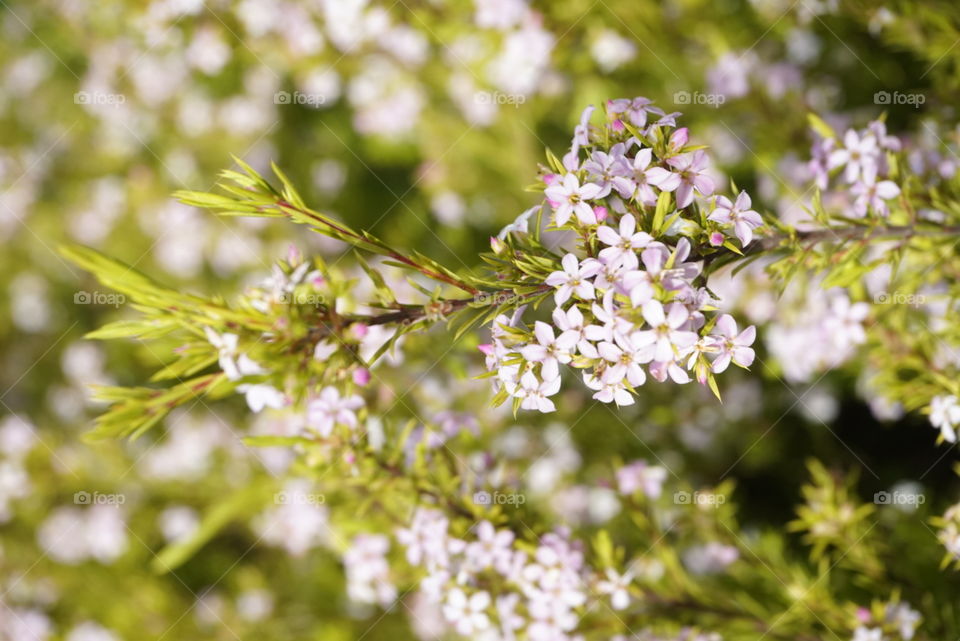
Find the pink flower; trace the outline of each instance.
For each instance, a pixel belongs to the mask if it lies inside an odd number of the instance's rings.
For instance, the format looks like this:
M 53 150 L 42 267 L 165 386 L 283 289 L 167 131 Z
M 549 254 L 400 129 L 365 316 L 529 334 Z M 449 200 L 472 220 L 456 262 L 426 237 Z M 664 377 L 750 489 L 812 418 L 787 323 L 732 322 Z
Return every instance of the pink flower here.
M 885 201 L 895 198 L 900 195 L 900 189 L 894 182 L 887 180 L 876 182 L 876 168 L 865 168 L 862 179 L 851 187 L 851 193 L 856 196 L 853 208 L 857 217 L 865 217 L 870 208 L 879 215 L 885 216 L 889 214 L 889 210 Z
M 602 267 L 599 261 L 590 259 L 584 260 L 582 265 L 574 254 L 568 252 L 562 260 L 563 271 L 556 271 L 550 274 L 545 281 L 546 284 L 557 288 L 555 295 L 555 302 L 559 305 L 563 305 L 574 293 L 580 300 L 592 300 L 595 296 L 594 285 L 587 280 L 598 274 Z
M 638 97 L 633 99 L 623 99 L 609 100 L 607 103 L 607 110 L 609 114 L 617 116 L 621 118 L 626 118 L 630 123 L 636 127 L 641 128 L 645 127 L 647 122 L 647 113 L 653 113 L 657 115 L 663 115 L 663 111 L 658 108 L 652 106 L 652 101 L 643 97 Z
M 640 490 L 644 495 L 654 499 L 658 499 L 662 492 L 662 486 L 667 477 L 667 470 L 659 466 L 650 466 L 645 461 L 639 460 L 622 467 L 616 473 L 618 487 L 621 494 L 631 495 Z
M 744 247 L 752 241 L 752 230 L 762 225 L 762 219 L 759 214 L 751 209 L 751 199 L 747 192 L 740 192 L 734 204 L 725 196 L 718 197 L 714 211 L 709 215 L 708 219 L 725 225 L 732 224 L 734 228 L 735 234 Z
M 714 181 L 705 173 L 708 163 L 708 159 L 703 149 L 695 152 L 677 155 L 666 160 L 667 164 L 674 168 L 680 176 L 680 184 L 676 191 L 677 207 L 681 209 L 687 207 L 693 200 L 694 189 L 705 197 L 711 195 L 715 190 Z
M 718 319 L 716 325 L 719 334 L 712 337 L 719 350 L 719 354 L 713 362 L 712 367 L 714 373 L 720 373 L 726 370 L 731 361 L 742 367 L 748 367 L 754 362 L 755 352 L 751 347 L 756 337 L 756 331 L 754 326 L 749 326 L 742 332 L 738 333 L 736 322 L 730 314 L 723 314 Z
M 862 137 L 854 129 L 848 129 L 844 137 L 844 147 L 830 153 L 827 165 L 830 170 L 840 167 L 845 167 L 844 178 L 849 183 L 855 183 L 863 172 L 877 169 L 877 140 L 870 132 Z
M 355 384 L 362 386 L 367 385 L 371 379 L 371 374 L 369 370 L 361 367 L 353 371 L 352 378 Z
M 588 174 L 592 182 L 600 185 L 600 190 L 596 197 L 601 198 L 609 195 L 614 184 L 615 177 L 622 174 L 629 167 L 623 155 L 623 143 L 618 143 L 609 154 L 598 150 L 591 153 L 591 159 L 584 163 L 583 168 Z
M 585 201 L 598 197 L 602 190 L 599 185 L 588 183 L 581 186 L 576 175 L 569 173 L 564 176 L 562 183 L 548 186 L 544 194 L 554 209 L 556 226 L 563 226 L 575 213 L 578 221 L 585 225 L 596 224 L 596 217 L 590 204 Z
M 634 268 L 638 263 L 634 250 L 645 248 L 652 242 L 654 238 L 645 232 L 636 232 L 636 220 L 632 214 L 626 214 L 620 220 L 618 233 L 611 228 L 605 225 L 598 227 L 597 236 L 601 242 L 609 246 L 598 253 L 601 261 L 608 264 L 613 263 L 620 263 L 632 258 Z

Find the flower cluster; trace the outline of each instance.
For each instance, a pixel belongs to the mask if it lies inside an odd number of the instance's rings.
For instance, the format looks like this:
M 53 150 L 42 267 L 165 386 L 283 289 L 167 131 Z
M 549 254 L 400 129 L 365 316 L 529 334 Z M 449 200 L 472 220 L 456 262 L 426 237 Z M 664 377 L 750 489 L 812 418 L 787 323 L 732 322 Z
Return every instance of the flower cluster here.
M 347 574 L 347 591 L 352 600 L 362 603 L 377 603 L 384 607 L 390 606 L 397 597 L 397 592 L 389 577 L 389 567 L 386 557 L 391 542 L 385 535 L 361 534 L 353 538 L 343 557 L 344 566 Z
M 886 216 L 890 213 L 886 202 L 900 195 L 900 187 L 888 178 L 890 167 L 887 157 L 888 152 L 900 152 L 902 142 L 895 136 L 888 135 L 883 120 L 872 121 L 864 130 L 847 129 L 842 142 L 832 137 L 822 138 L 815 142 L 809 166 L 819 189 L 827 189 L 833 173 L 842 175 L 842 181 L 849 189 L 849 195 L 854 197 L 849 209 L 854 217 L 863 218 L 871 211 L 880 216 Z
M 890 641 L 894 639 L 909 641 L 914 638 L 918 626 L 922 618 L 919 612 L 913 609 L 908 603 L 895 601 L 886 604 L 882 609 L 874 612 L 865 608 L 858 609 L 858 617 L 863 624 L 856 628 L 851 641 Z
M 838 287 L 825 291 L 811 287 L 798 295 L 792 292 L 786 299 L 794 303 L 792 317 L 781 316 L 766 331 L 766 345 L 782 367 L 785 379 L 792 382 L 810 381 L 816 373 L 837 367 L 855 355 L 856 347 L 866 342 L 866 331 L 864 325 L 870 312 L 870 306 L 863 302 L 852 302 L 846 292 Z
M 580 240 L 575 251 L 566 251 L 554 272 L 546 274 L 542 284 L 554 289 L 552 323 L 537 319 L 531 332 L 518 326 L 522 310 L 512 318 L 498 316 L 492 329 L 493 343 L 482 347 L 503 388 L 523 408 L 548 412 L 556 409 L 550 398 L 560 390 L 560 365 L 565 364 L 584 370 L 583 379 L 598 401 L 623 405 L 633 404 L 633 390 L 646 382 L 647 374 L 659 381 L 690 382 L 690 371 L 704 385 L 733 363 L 746 368 L 753 363 L 754 327 L 740 331 L 731 315 L 715 315 L 714 298 L 704 285 L 702 257 L 713 252 L 738 251 L 731 238 L 746 246 L 762 222 L 745 191 L 733 198 L 713 197 L 715 184 L 708 171 L 708 158 L 704 150 L 689 146 L 688 130 L 676 127 L 677 113 L 665 114 L 643 98 L 607 102 L 605 126 L 591 127 L 592 106 L 584 111 L 567 155 L 542 177 L 553 230 L 572 230 Z M 527 233 L 530 211 L 507 230 L 518 237 Z
M 626 591 L 629 580 L 615 574 L 594 577 L 585 565 L 582 549 L 564 530 L 543 535 L 532 555 L 518 548 L 513 532 L 504 529 L 498 530 L 489 522 L 482 521 L 472 530 L 476 537 L 469 541 L 449 535 L 449 521 L 440 511 L 421 507 L 415 514 L 409 527 L 398 531 L 397 538 L 406 548 L 406 558 L 411 565 L 422 567 L 427 573 L 421 584 L 421 593 L 431 602 L 441 607 L 444 618 L 459 634 L 471 637 L 484 633 L 493 638 L 513 639 L 524 632 L 531 641 L 562 641 L 570 638 L 580 619 L 579 610 L 587 604 L 592 585 L 596 594 L 611 594 L 616 607 L 626 607 L 630 599 Z

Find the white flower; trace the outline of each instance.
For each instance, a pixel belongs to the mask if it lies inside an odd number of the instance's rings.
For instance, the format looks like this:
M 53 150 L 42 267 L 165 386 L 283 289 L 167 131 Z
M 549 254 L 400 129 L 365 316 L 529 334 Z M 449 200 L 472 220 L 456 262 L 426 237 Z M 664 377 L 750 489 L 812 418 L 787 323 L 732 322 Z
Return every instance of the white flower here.
M 916 629 L 922 617 L 918 611 L 914 610 L 906 603 L 888 603 L 886 610 L 886 620 L 898 627 L 900 635 L 905 641 L 911 641 L 915 634 Z
M 357 426 L 356 411 L 364 406 L 364 400 L 358 395 L 342 397 L 339 390 L 334 387 L 326 387 L 321 392 L 319 396 L 308 403 L 307 410 L 308 424 L 322 436 L 329 436 L 336 424 L 342 424 L 352 428 Z
M 646 376 L 640 365 L 652 361 L 654 349 L 649 345 L 638 349 L 630 340 L 619 333 L 614 333 L 614 342 L 601 342 L 598 346 L 598 352 L 603 359 L 610 363 L 601 376 L 604 383 L 611 384 L 621 383 L 625 377 L 631 386 L 636 387 L 644 384 Z
M 555 404 L 547 397 L 555 395 L 559 391 L 561 382 L 559 376 L 550 380 L 540 381 L 533 372 L 528 371 L 520 377 L 518 384 L 506 382 L 507 390 L 512 396 L 523 399 L 520 406 L 524 409 L 536 409 L 543 413 L 555 412 Z
M 681 303 L 673 303 L 665 310 L 663 304 L 656 300 L 651 300 L 643 304 L 642 310 L 643 316 L 651 329 L 637 332 L 631 337 L 633 344 L 640 348 L 650 345 L 655 345 L 654 359 L 659 362 L 672 362 L 677 355 L 682 356 L 697 342 L 697 333 L 681 330 L 689 318 L 689 312 Z
M 354 537 L 344 555 L 343 560 L 347 578 L 347 587 L 349 598 L 361 603 L 376 603 L 385 607 L 390 605 L 396 598 L 396 589 L 389 580 L 389 566 L 385 556 L 390 546 L 389 539 L 384 535 L 361 534 Z
M 514 534 L 509 530 L 504 529 L 497 531 L 489 521 L 481 521 L 476 528 L 477 536 L 477 541 L 467 544 L 465 551 L 465 556 L 471 563 L 472 567 L 482 569 L 493 567 L 501 574 L 506 574 L 509 570 L 510 564 L 513 557 L 513 548 Z
M 752 204 L 750 196 L 745 191 L 740 193 L 733 204 L 726 196 L 717 197 L 716 207 L 708 217 L 709 220 L 726 225 L 733 225 L 735 234 L 744 247 L 752 241 L 752 230 L 762 225 L 762 219 L 758 213 L 750 208 Z
M 611 595 L 611 606 L 616 610 L 622 610 L 627 608 L 630 602 L 629 590 L 629 586 L 633 579 L 633 573 L 629 571 L 621 575 L 611 568 L 607 568 L 605 574 L 607 580 L 600 581 L 597 585 L 597 590 L 602 594 Z
M 555 295 L 555 301 L 559 306 L 566 302 L 574 293 L 580 300 L 593 300 L 595 296 L 595 290 L 593 284 L 588 279 L 594 277 L 601 269 L 601 264 L 597 260 L 586 259 L 581 263 L 574 254 L 568 253 L 563 258 L 561 262 L 564 271 L 556 271 L 550 274 L 545 280 L 546 284 L 557 288 Z
M 957 438 L 955 429 L 960 422 L 960 400 L 955 396 L 951 395 L 949 396 L 937 396 L 932 399 L 929 406 L 930 412 L 930 421 L 933 426 L 941 431 L 941 435 L 945 441 L 952 443 L 956 442 Z
M 585 385 L 589 388 L 597 391 L 593 396 L 594 399 L 604 403 L 609 403 L 614 402 L 618 406 L 627 406 L 635 403 L 634 398 L 626 388 L 622 382 L 612 383 L 606 383 L 600 378 L 588 372 L 584 372 L 583 376 Z
M 521 233 L 525 234 L 528 233 L 529 220 L 532 215 L 541 209 L 541 205 L 537 205 L 528 209 L 519 215 L 513 222 L 501 229 L 497 236 L 498 239 L 503 240 L 508 234 L 515 233 L 513 234 Z
M 756 337 L 756 331 L 754 326 L 749 326 L 742 332 L 738 333 L 736 323 L 732 316 L 725 314 L 719 317 L 715 326 L 720 335 L 711 336 L 715 345 L 719 348 L 719 356 L 713 361 L 712 368 L 715 373 L 720 373 L 726 370 L 731 361 L 742 367 L 748 367 L 754 362 L 755 352 L 751 347 Z
M 608 247 L 600 251 L 599 256 L 604 263 L 622 263 L 627 260 L 633 263 L 629 266 L 634 268 L 639 264 L 634 251 L 647 247 L 654 239 L 645 232 L 636 232 L 636 220 L 632 214 L 626 214 L 620 219 L 619 228 L 619 233 L 605 225 L 597 228 L 597 238 Z
M 460 588 L 453 588 L 448 594 L 443 610 L 444 615 L 448 622 L 452 623 L 459 634 L 468 635 L 485 630 L 490 627 L 490 620 L 486 610 L 491 604 L 490 595 L 485 591 L 479 591 L 468 597 Z
M 575 346 L 577 341 L 576 335 L 566 332 L 562 333 L 559 338 L 555 337 L 553 329 L 550 325 L 541 321 L 536 321 L 534 331 L 535 336 L 538 342 L 525 345 L 521 350 L 522 356 L 528 361 L 541 363 L 541 375 L 544 380 L 553 380 L 559 376 L 559 363 L 570 363 L 572 358 L 571 351 Z
M 598 358 L 599 354 L 594 346 L 586 337 L 583 314 L 577 306 L 573 305 L 566 312 L 559 307 L 553 311 L 552 316 L 555 325 L 562 332 L 561 339 L 565 336 L 574 340 L 578 352 L 588 358 Z
M 278 409 L 285 407 L 287 403 L 287 398 L 283 392 L 270 385 L 264 384 L 250 384 L 237 386 L 237 391 L 245 394 L 246 401 L 251 411 L 258 413 L 267 407 Z
M 881 628 L 868 628 L 864 626 L 858 626 L 855 630 L 851 641 L 884 641 L 884 639 Z
M 246 376 L 264 375 L 268 372 L 245 354 L 238 354 L 238 335 L 231 333 L 218 334 L 210 328 L 206 326 L 205 331 L 208 341 L 219 350 L 219 364 L 221 369 L 231 381 L 237 380 Z
M 571 172 L 564 176 L 563 180 L 547 187 L 544 194 L 554 209 L 556 226 L 564 226 L 575 213 L 579 222 L 585 225 L 591 225 L 596 224 L 596 217 L 591 206 L 587 201 L 598 197 L 602 190 L 599 185 L 588 183 L 581 186 L 578 177 Z

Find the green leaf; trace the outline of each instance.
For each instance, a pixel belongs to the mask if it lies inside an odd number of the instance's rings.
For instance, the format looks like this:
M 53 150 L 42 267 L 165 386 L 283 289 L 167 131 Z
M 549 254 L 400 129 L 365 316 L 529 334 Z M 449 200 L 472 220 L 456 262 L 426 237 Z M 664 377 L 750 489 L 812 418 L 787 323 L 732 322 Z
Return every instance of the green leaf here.
M 652 224 L 652 231 L 654 235 L 659 235 L 663 230 L 664 223 L 670 204 L 672 197 L 671 193 L 666 191 L 661 191 L 656 206 L 654 218 Z
M 230 496 L 207 512 L 198 528 L 187 539 L 165 546 L 151 563 L 152 569 L 160 575 L 172 571 L 187 561 L 231 522 L 245 520 L 245 517 L 255 514 L 261 510 L 273 484 L 272 478 L 268 484 L 262 482 L 243 489 Z
M 835 139 L 837 136 L 833 129 L 827 123 L 814 113 L 811 112 L 807 114 L 808 124 L 822 137 L 828 139 Z

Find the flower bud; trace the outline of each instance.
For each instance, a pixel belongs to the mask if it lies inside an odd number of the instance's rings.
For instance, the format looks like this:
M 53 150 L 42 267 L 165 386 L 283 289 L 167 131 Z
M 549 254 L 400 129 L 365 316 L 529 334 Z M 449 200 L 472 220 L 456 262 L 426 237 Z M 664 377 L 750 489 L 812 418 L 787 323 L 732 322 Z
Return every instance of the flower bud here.
M 368 384 L 371 378 L 371 374 L 369 370 L 361 367 L 354 370 L 352 375 L 353 381 L 356 385 L 364 386 Z

